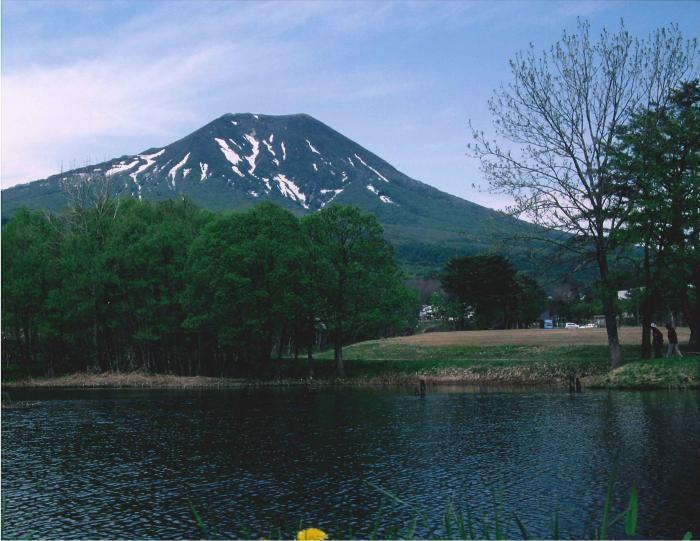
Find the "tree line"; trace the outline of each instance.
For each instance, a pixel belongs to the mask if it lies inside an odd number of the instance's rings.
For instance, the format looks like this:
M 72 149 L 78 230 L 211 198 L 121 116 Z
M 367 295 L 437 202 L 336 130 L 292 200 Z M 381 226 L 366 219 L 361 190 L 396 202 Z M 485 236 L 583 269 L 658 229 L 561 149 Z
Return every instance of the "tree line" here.
M 303 218 L 267 202 L 247 211 L 217 214 L 199 208 L 186 198 L 153 203 L 110 197 L 106 177 L 71 179 L 67 187 L 73 203 L 66 213 L 52 214 L 21 210 L 2 229 L 2 361 L 20 366 L 23 373 L 35 375 L 91 370 L 141 370 L 186 375 L 279 375 L 290 364 L 280 359 L 306 357 L 304 370 L 313 373 L 313 353 L 321 345 L 333 345 L 336 375 L 345 376 L 342 347 L 350 341 L 404 333 L 413 328 L 418 313 L 418 297 L 402 285 L 402 277 L 376 218 L 353 207 L 331 206 Z

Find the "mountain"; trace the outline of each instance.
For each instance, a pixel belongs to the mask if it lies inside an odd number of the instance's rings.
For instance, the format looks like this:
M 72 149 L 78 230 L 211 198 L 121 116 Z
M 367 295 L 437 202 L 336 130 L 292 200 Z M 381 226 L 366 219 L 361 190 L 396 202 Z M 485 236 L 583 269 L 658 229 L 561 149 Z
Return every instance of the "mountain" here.
M 21 206 L 37 209 L 59 210 L 67 203 L 61 189 L 61 180 L 77 174 L 102 172 L 112 181 L 118 194 L 148 200 L 161 200 L 185 194 L 203 207 L 218 211 L 248 208 L 263 200 L 270 200 L 300 214 L 316 211 L 331 203 L 357 206 L 376 215 L 385 228 L 387 238 L 396 246 L 397 259 L 413 270 L 436 269 L 453 256 L 486 250 L 498 239 L 531 230 L 531 225 L 506 216 L 501 213 L 448 194 L 407 176 L 379 157 L 311 116 L 303 114 L 276 116 L 249 114 L 226 114 L 172 144 L 49 177 L 2 191 L 2 218 L 4 223 Z M 521 252 L 515 259 L 523 260 Z

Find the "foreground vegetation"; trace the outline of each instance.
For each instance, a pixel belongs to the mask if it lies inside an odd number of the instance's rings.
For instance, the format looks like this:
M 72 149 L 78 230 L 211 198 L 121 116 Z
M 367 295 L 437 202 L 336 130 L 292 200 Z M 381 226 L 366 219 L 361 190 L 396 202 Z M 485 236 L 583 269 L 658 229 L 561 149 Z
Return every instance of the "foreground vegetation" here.
M 521 519 L 515 514 L 505 514 L 502 487 L 492 492 L 489 512 L 477 511 L 449 502 L 441 516 L 431 518 L 405 500 L 374 483 L 367 483 L 369 488 L 379 493 L 382 497 L 377 513 L 364 529 L 350 527 L 345 531 L 328 533 L 315 527 L 301 529 L 302 521 L 295 535 L 278 527 L 271 527 L 266 539 L 295 539 L 299 541 L 322 541 L 328 539 L 459 539 L 463 540 L 492 539 L 500 540 L 513 538 L 512 532 L 516 532 L 525 540 L 535 538 Z M 628 503 L 622 512 L 613 514 L 614 479 L 608 485 L 600 522 L 587 536 L 592 539 L 602 540 L 607 539 L 612 535 L 616 538 L 638 538 L 639 504 L 639 495 L 635 484 L 631 488 Z M 195 507 L 190 503 L 190 510 L 201 539 L 231 538 L 231 535 L 222 535 L 210 528 Z M 405 524 L 398 523 L 383 525 L 385 511 L 393 507 L 403 508 L 413 515 L 413 519 Z M 552 515 L 547 538 L 554 539 L 573 538 L 570 533 L 562 530 L 560 513 L 557 509 Z M 244 538 L 258 537 L 241 525 Z M 688 531 L 683 535 L 682 540 L 692 540 L 692 532 Z M 620 534 L 612 534 L 613 527 L 621 528 Z

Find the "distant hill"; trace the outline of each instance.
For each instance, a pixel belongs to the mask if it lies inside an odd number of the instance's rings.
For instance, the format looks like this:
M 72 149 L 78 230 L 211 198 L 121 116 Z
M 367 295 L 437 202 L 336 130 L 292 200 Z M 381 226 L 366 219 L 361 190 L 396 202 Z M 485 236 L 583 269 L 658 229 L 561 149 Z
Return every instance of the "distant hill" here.
M 226 114 L 181 139 L 161 148 L 152 148 L 136 155 L 125 156 L 10 188 L 2 191 L 2 218 L 4 222 L 22 206 L 37 209 L 61 210 L 67 203 L 61 188 L 61 178 L 98 170 L 114 180 L 115 191 L 121 195 L 154 201 L 186 195 L 203 207 L 218 211 L 246 209 L 263 200 L 270 200 L 300 214 L 316 211 L 331 203 L 357 206 L 376 215 L 385 228 L 387 238 L 394 244 L 398 260 L 411 271 L 420 272 L 438 269 L 451 257 L 493 249 L 503 239 L 532 231 L 532 225 L 444 192 L 407 176 L 379 157 L 311 116 L 303 114 L 276 116 L 249 114 Z M 507 249 L 500 247 L 521 268 L 532 268 L 527 246 L 511 244 Z

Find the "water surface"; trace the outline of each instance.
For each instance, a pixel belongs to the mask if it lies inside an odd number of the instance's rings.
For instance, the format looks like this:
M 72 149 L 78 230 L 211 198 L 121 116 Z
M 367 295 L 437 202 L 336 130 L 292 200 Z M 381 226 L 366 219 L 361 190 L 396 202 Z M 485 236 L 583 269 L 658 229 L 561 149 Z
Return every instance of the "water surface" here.
M 491 516 L 494 496 L 502 495 L 508 537 L 520 537 L 511 515 L 517 514 L 534 537 L 550 536 L 553 513 L 558 509 L 563 537 L 591 537 L 600 523 L 608 481 L 615 476 L 615 512 L 623 511 L 633 482 L 640 488 L 640 534 L 652 538 L 678 538 L 688 530 L 700 535 L 700 392 L 585 392 L 579 395 L 543 390 L 486 391 L 458 389 L 417 398 L 405 390 L 343 388 L 308 393 L 302 389 L 167 391 L 12 391 L 12 399 L 33 401 L 29 408 L 2 411 L 2 460 L 3 538 L 178 538 L 199 536 L 189 508 L 190 502 L 221 537 L 268 537 L 272 526 L 292 533 L 299 525 L 320 527 L 336 536 L 369 534 L 383 498 L 382 527 L 409 523 L 419 510 L 430 518 L 431 525 L 418 524 L 421 535 L 442 534 L 440 518 L 450 504 Z M 374 486 L 382 487 L 407 503 L 406 507 L 382 495 Z

